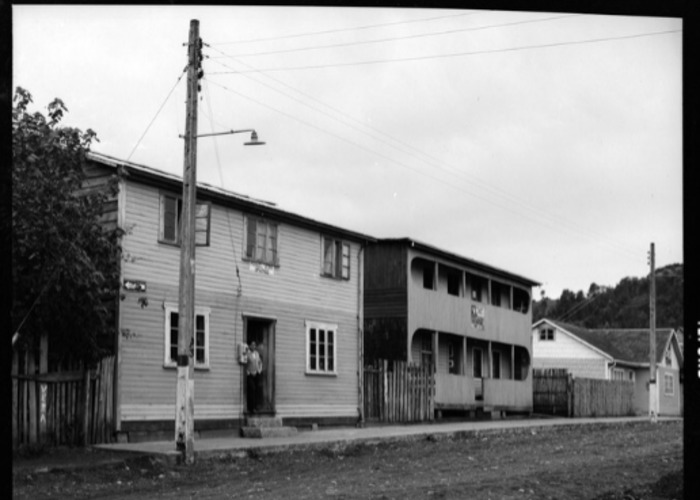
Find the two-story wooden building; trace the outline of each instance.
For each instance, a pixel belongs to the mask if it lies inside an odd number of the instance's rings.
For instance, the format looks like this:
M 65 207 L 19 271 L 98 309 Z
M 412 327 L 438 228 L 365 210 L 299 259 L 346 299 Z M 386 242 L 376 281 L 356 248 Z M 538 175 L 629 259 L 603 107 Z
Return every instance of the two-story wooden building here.
M 197 193 L 194 362 L 195 432 L 211 428 L 234 428 L 240 426 L 247 414 L 243 365 L 239 362 L 241 344 L 260 343 L 263 359 L 262 412 L 282 418 L 285 424 L 318 423 L 356 423 L 359 415 L 359 350 L 363 261 L 361 249 L 370 237 L 285 211 L 271 204 L 200 183 Z M 89 156 L 91 176 L 95 179 L 119 169 L 122 173 L 116 205 L 117 223 L 127 232 L 123 238 L 121 272 L 123 287 L 117 313 L 115 415 L 117 432 L 132 440 L 161 431 L 164 438 L 171 438 L 175 419 L 180 245 L 179 222 L 182 200 L 182 177 L 92 152 Z
M 530 412 L 532 407 L 531 346 L 530 336 L 531 318 L 531 287 L 539 284 L 534 281 L 408 238 L 396 239 L 382 239 L 368 244 L 366 249 L 364 277 L 364 358 L 368 361 L 375 359 L 401 360 L 435 367 L 435 410 L 449 410 L 499 412 Z

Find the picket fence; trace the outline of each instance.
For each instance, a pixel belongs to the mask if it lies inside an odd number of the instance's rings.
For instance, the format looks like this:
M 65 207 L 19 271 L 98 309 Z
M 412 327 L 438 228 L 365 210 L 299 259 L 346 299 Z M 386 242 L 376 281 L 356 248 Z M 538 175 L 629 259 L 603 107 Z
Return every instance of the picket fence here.
M 364 416 L 366 420 L 385 423 L 402 423 L 428 421 L 434 420 L 435 396 L 435 381 L 432 366 L 424 367 L 401 361 L 376 360 L 373 364 L 365 367 L 363 380 Z
M 113 434 L 113 388 L 114 356 L 103 358 L 93 370 L 76 367 L 72 370 L 38 373 L 35 356 L 25 352 L 14 352 L 12 367 L 12 429 L 13 451 L 22 447 L 57 446 L 83 446 L 91 444 L 111 442 Z

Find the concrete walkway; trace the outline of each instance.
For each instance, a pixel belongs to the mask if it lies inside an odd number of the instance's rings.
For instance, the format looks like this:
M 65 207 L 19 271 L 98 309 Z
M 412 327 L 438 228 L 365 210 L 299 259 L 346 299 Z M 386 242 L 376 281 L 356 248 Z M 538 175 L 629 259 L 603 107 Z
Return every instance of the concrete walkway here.
M 274 453 L 291 450 L 318 449 L 341 449 L 349 445 L 418 439 L 423 439 L 429 436 L 444 437 L 497 432 L 535 432 L 553 427 L 589 425 L 609 425 L 647 422 L 649 417 L 598 418 L 533 418 L 423 424 L 370 426 L 362 428 L 341 428 L 301 431 L 294 436 L 262 438 L 242 438 L 235 434 L 224 434 L 196 439 L 194 444 L 195 458 L 201 458 L 225 456 L 245 456 L 252 451 L 258 454 Z M 175 450 L 175 445 L 174 441 L 160 441 L 93 445 L 97 449 L 145 454 L 175 464 L 181 454 Z M 659 418 L 659 423 L 682 420 L 678 418 Z

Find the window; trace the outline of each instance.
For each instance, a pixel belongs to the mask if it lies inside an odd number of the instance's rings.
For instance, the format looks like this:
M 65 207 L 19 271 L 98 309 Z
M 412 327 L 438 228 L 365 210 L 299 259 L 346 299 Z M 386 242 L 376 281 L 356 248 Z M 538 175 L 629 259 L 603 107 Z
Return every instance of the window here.
M 450 270 L 447 275 L 447 291 L 449 295 L 459 296 L 460 292 L 462 277 L 461 272 L 457 271 Z
M 539 330 L 539 340 L 542 341 L 553 341 L 554 339 L 554 329 L 550 328 L 544 328 Z
M 327 237 L 322 237 L 322 250 L 323 260 L 322 275 L 346 280 L 350 280 L 350 245 L 339 240 Z
M 669 373 L 665 373 L 664 376 L 664 394 L 667 395 L 673 395 L 674 393 L 674 379 L 673 374 Z
M 425 261 L 423 263 L 423 289 L 435 290 L 435 265 L 433 262 Z
M 530 303 L 530 296 L 528 292 L 517 287 L 513 287 L 513 309 L 522 313 L 525 314 L 528 312 Z
M 477 276 L 468 274 L 467 277 L 471 291 L 471 300 L 478 302 L 482 302 L 483 298 L 483 290 L 486 286 L 486 281 L 484 278 Z
M 193 356 L 195 368 L 209 368 L 209 308 L 196 308 L 195 315 L 195 331 L 193 339 L 193 345 L 194 349 Z M 165 366 L 176 366 L 178 354 L 178 339 L 180 323 L 178 309 L 178 305 L 166 305 L 165 310 L 165 355 L 164 362 Z
M 159 241 L 165 243 L 179 245 L 181 241 L 181 224 L 182 202 L 181 197 L 169 194 L 160 194 L 160 218 Z M 195 220 L 195 244 L 198 246 L 209 246 L 210 242 L 210 217 L 211 207 L 209 203 L 199 203 L 196 205 Z
M 501 377 L 501 353 L 497 351 L 492 352 L 493 364 L 493 372 L 492 377 L 495 379 L 500 379 Z
M 671 355 L 670 348 L 665 352 L 665 356 L 664 358 L 665 362 L 665 366 L 671 367 L 672 365 L 672 360 Z
M 244 258 L 251 261 L 258 262 L 275 266 L 279 265 L 277 239 L 278 241 L 278 231 L 277 224 L 267 221 L 263 219 L 250 216 L 246 216 L 244 221 L 245 229 Z
M 326 324 L 313 322 L 306 322 L 306 328 L 307 350 L 307 363 L 306 372 L 310 374 L 337 374 L 336 354 L 337 336 L 337 325 Z
M 473 374 L 474 378 L 482 378 L 482 350 L 479 348 L 474 348 L 473 353 Z
M 615 367 L 612 371 L 612 380 L 619 381 L 621 381 L 625 379 L 625 374 L 624 370 L 616 368 Z
M 460 366 L 460 358 L 459 354 L 460 350 L 460 343 L 451 340 L 448 344 L 448 372 L 451 374 L 460 374 L 461 367 Z
M 502 285 L 492 280 L 491 285 L 491 304 L 495 306 L 501 306 L 501 289 Z
M 628 374 L 628 380 L 634 382 L 635 380 L 635 373 L 634 371 L 630 371 Z
M 428 367 L 433 365 L 433 343 L 432 335 L 427 333 L 423 333 L 421 339 L 421 366 Z

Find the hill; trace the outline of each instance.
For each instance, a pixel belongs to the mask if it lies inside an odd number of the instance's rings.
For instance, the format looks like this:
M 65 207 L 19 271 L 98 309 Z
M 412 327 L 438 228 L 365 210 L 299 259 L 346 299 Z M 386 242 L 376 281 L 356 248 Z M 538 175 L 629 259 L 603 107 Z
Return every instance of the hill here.
M 544 297 L 538 301 L 533 301 L 533 323 L 545 317 L 577 324 L 589 328 L 645 328 L 649 326 L 649 280 L 647 276 L 641 278 L 625 277 L 614 287 L 602 286 L 592 282 L 587 293 L 565 289 L 558 299 Z M 655 270 L 656 294 L 656 325 L 660 327 L 670 327 L 675 328 L 683 326 L 683 264 L 672 264 Z

